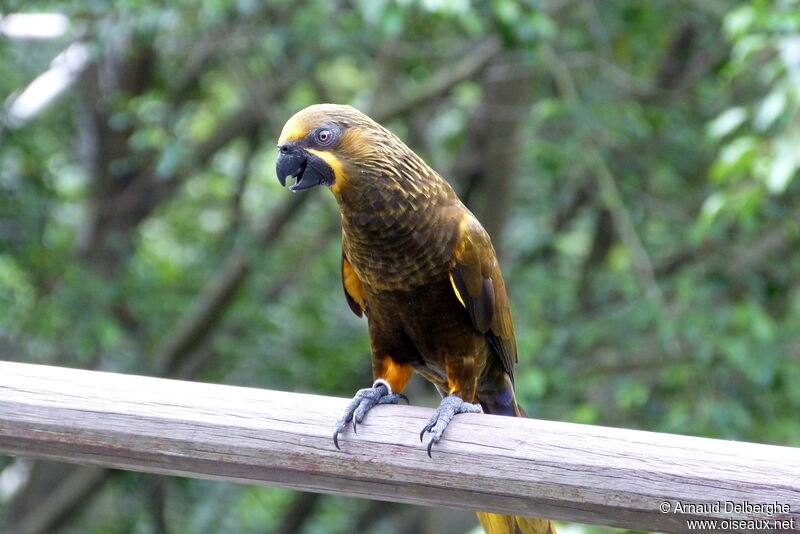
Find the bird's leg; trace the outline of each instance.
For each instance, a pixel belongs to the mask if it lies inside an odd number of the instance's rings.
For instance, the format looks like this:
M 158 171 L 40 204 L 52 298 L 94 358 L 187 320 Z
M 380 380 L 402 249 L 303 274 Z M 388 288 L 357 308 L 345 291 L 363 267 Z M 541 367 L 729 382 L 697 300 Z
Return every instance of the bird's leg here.
M 337 421 L 333 438 L 334 444 L 339 450 L 338 437 L 345 429 L 348 423 L 352 421 L 353 425 L 353 429 L 357 434 L 357 424 L 361 423 L 369 410 L 376 405 L 381 404 L 396 404 L 402 399 L 408 403 L 408 398 L 402 394 L 394 393 L 390 385 L 386 380 L 379 379 L 374 382 L 372 387 L 359 390 L 348 405 L 342 418 Z
M 455 394 L 451 394 L 443 398 L 439 406 L 434 412 L 420 433 L 420 442 L 423 439 L 425 432 L 430 432 L 431 436 L 427 446 L 428 457 L 431 457 L 431 451 L 433 444 L 438 443 L 440 440 L 444 431 L 454 416 L 460 413 L 484 413 L 479 403 L 474 404 L 465 402 L 462 398 Z

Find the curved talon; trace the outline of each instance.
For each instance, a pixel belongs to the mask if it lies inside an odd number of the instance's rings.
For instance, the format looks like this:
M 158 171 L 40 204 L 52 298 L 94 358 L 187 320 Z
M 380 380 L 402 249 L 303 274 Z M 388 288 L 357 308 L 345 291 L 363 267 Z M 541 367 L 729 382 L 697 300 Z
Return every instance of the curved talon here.
M 340 422 L 339 424 L 338 422 L 333 435 L 334 446 L 335 444 L 336 448 L 340 450 L 340 447 L 338 441 L 338 435 L 343 432 L 344 429 L 346 425 L 346 422 Z
M 425 425 L 420 433 L 420 442 L 423 442 L 423 438 L 425 433 L 431 430 L 435 424 L 436 420 L 432 421 L 428 420 L 430 421 Z
M 454 416 L 460 413 L 482 413 L 483 411 L 480 404 L 467 403 L 456 394 L 451 394 L 443 399 L 438 407 L 431 416 L 422 430 L 420 434 L 420 440 L 422 443 L 425 432 L 431 432 L 431 438 L 427 445 L 427 452 L 429 457 L 432 458 L 431 450 L 434 444 L 439 442 L 445 430 Z
M 358 391 L 348 405 L 342 418 L 337 422 L 333 436 L 334 445 L 341 451 L 338 441 L 338 437 L 345 431 L 348 423 L 352 422 L 353 431 L 356 435 L 358 424 L 362 422 L 367 412 L 377 404 L 397 404 L 400 399 L 402 399 L 409 403 L 408 399 L 405 395 L 393 392 L 389 383 L 382 379 L 377 379 L 370 388 L 365 388 Z

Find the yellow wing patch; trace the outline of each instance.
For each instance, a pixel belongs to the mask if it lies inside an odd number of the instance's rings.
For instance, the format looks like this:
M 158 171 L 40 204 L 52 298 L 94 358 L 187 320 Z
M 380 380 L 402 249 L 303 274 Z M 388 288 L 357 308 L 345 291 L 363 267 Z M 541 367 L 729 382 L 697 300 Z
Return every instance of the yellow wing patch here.
M 466 309 L 475 328 L 486 335 L 503 364 L 504 368 L 513 382 L 513 367 L 517 360 L 517 352 L 513 325 L 505 285 L 490 238 L 484 229 L 471 213 L 464 209 L 459 220 L 459 238 L 453 249 L 455 263 L 449 273 L 450 281 L 457 299 Z
M 350 306 L 354 313 L 360 317 L 362 312 L 366 312 L 367 308 L 366 295 L 363 285 L 349 261 L 343 255 L 342 260 L 342 277 L 344 290 Z
M 462 305 L 462 306 L 466 307 L 465 301 L 464 300 L 457 288 L 453 275 L 452 270 L 449 274 L 449 278 L 454 292 L 457 298 Z

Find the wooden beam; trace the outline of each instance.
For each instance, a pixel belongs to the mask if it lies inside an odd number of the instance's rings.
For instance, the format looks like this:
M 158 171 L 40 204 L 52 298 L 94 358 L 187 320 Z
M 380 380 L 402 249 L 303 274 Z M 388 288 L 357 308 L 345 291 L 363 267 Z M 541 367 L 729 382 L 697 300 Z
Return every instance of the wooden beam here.
M 458 415 L 429 459 L 417 436 L 431 409 L 405 406 L 380 406 L 371 411 L 355 436 L 351 429 L 340 438 L 341 452 L 332 443 L 332 427 L 347 403 L 346 399 L 25 364 L 0 362 L 0 453 L 147 472 L 266 485 L 392 501 L 483 510 L 665 532 L 687 532 L 687 519 L 766 520 L 772 528 L 800 529 L 800 449 L 556 422 L 472 414 Z M 719 530 L 753 532 L 753 523 L 719 524 Z

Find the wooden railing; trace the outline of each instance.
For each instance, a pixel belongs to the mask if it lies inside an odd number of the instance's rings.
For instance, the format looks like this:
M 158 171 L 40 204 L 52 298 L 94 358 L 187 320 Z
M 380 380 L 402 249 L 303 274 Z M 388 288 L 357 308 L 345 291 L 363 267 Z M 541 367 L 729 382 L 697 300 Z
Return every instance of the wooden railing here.
M 692 524 L 696 520 L 716 520 L 716 530 L 738 532 L 800 530 L 800 449 L 549 421 L 470 414 L 457 415 L 429 459 L 418 435 L 431 409 L 411 406 L 379 406 L 370 412 L 356 435 L 350 430 L 340 437 L 341 451 L 333 447 L 332 426 L 343 410 L 347 399 L 7 362 L 0 362 L 0 453 L 137 471 L 265 485 L 418 504 L 483 510 L 664 532 L 714 529 L 713 525 Z

